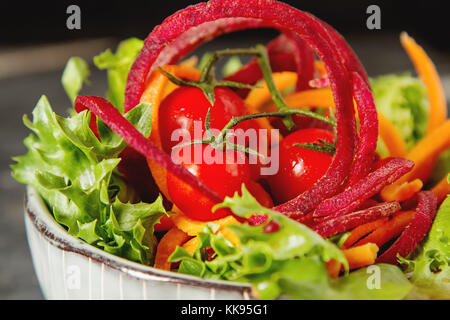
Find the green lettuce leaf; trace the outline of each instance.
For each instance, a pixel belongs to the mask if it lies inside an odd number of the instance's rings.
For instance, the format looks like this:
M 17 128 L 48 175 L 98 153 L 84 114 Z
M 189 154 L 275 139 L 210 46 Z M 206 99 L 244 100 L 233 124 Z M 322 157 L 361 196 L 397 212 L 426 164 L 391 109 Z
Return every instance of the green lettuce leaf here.
M 427 124 L 428 114 L 428 105 L 425 87 L 420 80 L 408 74 L 392 74 L 381 76 L 371 80 L 371 84 L 377 109 L 393 123 L 407 144 L 409 149 L 419 140 L 424 136 Z
M 209 223 L 199 235 L 200 244 L 192 256 L 185 249 L 178 247 L 168 260 L 175 262 L 181 261 L 179 272 L 210 279 L 219 279 L 250 283 L 260 299 L 274 299 L 281 296 L 298 299 L 402 299 L 411 290 L 411 285 L 398 267 L 383 265 L 376 266 L 380 269 L 380 285 L 378 289 L 370 289 L 367 282 L 371 275 L 363 270 L 350 273 L 338 279 L 330 279 L 324 262 L 334 259 L 347 266 L 347 261 L 337 246 L 319 235 L 307 227 L 277 212 L 261 206 L 243 186 L 241 196 L 236 193 L 232 198 L 228 197 L 214 209 L 229 208 L 238 216 L 247 218 L 255 214 L 268 214 L 270 220 L 279 224 L 281 229 L 272 233 L 263 232 L 264 225 L 252 226 L 245 224 L 228 226 L 240 239 L 239 245 L 234 245 L 221 234 L 216 225 Z M 214 255 L 210 255 L 209 246 L 214 250 Z
M 442 179 L 450 174 L 450 149 L 441 153 L 433 169 L 433 171 L 429 180 L 428 183 L 432 186 L 436 184 L 442 180 L 440 179 Z
M 90 75 L 89 67 L 86 61 L 79 57 L 71 57 L 67 62 L 64 70 L 62 76 L 61 81 L 64 88 L 72 103 L 73 103 L 82 88 L 83 84 L 88 84 L 88 79 Z
M 434 220 L 432 227 L 425 241 L 416 252 L 412 254 L 412 259 L 407 259 L 399 257 L 400 261 L 407 267 L 406 271 L 412 273 L 411 280 L 417 287 L 415 294 L 419 297 L 423 296 L 434 299 L 450 299 L 450 194 L 441 205 Z
M 107 75 L 109 87 L 107 95 L 108 100 L 114 105 L 123 113 L 124 95 L 126 82 L 129 71 L 137 55 L 143 46 L 143 41 L 136 38 L 130 38 L 119 43 L 115 54 L 108 49 L 94 58 L 94 63 L 100 70 L 107 70 Z
M 13 159 L 18 163 L 11 166 L 13 170 L 12 175 L 17 181 L 34 187 L 44 199 L 57 222 L 66 227 L 69 233 L 107 251 L 131 260 L 147 264 L 152 262 L 155 243 L 153 236 L 153 226 L 165 213 L 161 197 L 153 203 L 136 203 L 136 193 L 125 182 L 117 169 L 120 159 L 119 155 L 127 145 L 122 139 L 105 125 L 102 121 L 98 120 L 101 142 L 89 128 L 90 113 L 86 111 L 64 118 L 54 113 L 46 97 L 42 96 L 33 111 L 33 121 L 24 116 L 24 123 L 33 133 L 26 138 L 24 142 L 28 150 L 27 154 Z M 149 104 L 141 104 L 125 115 L 128 120 L 134 124 L 139 131 L 148 136 L 151 129 L 149 123 L 151 108 Z

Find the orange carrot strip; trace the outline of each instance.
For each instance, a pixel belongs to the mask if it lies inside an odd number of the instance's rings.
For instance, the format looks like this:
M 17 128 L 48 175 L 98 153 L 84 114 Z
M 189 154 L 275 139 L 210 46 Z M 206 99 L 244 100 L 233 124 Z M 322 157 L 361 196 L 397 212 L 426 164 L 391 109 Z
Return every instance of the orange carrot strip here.
M 341 268 L 341 263 L 334 259 L 332 259 L 327 262 L 326 263 L 325 265 L 328 273 L 331 278 L 337 278 L 339 275 Z
M 380 136 L 387 148 L 390 156 L 395 157 L 405 157 L 408 151 L 407 146 L 403 138 L 395 126 L 380 112 L 378 112 L 378 116 L 379 132 L 378 130 Z
M 271 94 L 269 90 L 265 81 L 258 84 L 261 88 L 255 88 L 250 91 L 246 99 L 245 98 L 245 103 L 248 109 L 249 113 L 256 113 L 260 112 L 261 107 L 267 103 L 271 100 Z M 287 87 L 296 85 L 298 76 L 296 72 L 278 72 L 272 74 L 274 83 L 277 88 L 281 91 L 285 90 Z M 269 133 L 273 128 L 267 118 L 258 118 L 254 120 L 256 120 L 262 128 L 267 129 Z
M 450 192 L 450 184 L 448 180 L 448 175 L 446 175 L 439 183 L 432 188 L 432 192 L 436 195 L 438 200 L 438 204 L 442 202 Z
M 158 68 L 153 71 L 146 83 L 146 87 L 141 97 L 140 102 L 149 102 L 152 106 L 152 131 L 150 137 L 150 139 L 157 147 L 162 148 L 161 140 L 159 132 L 159 106 L 165 94 L 167 94 L 166 89 L 168 83 L 168 79 Z M 152 160 L 148 160 L 149 167 L 157 185 L 163 194 L 170 200 L 170 199 L 167 187 L 166 174 L 166 170 L 161 166 Z M 201 74 L 200 71 L 188 66 L 181 66 L 172 65 L 163 67 L 166 71 L 180 78 L 191 80 L 198 80 Z M 170 89 L 173 90 L 175 86 Z
M 380 247 L 373 243 L 366 243 L 366 244 L 353 247 L 348 249 L 342 250 L 342 251 L 348 262 L 350 269 L 355 269 L 374 264 Z
M 414 168 L 391 185 L 384 188 L 381 193 L 381 197 L 386 201 L 402 201 L 407 199 L 412 193 L 419 191 L 422 186 L 418 179 L 422 181 L 427 181 L 440 154 L 447 149 L 450 148 L 450 120 L 447 120 L 432 132 L 420 140 L 406 156 L 407 159 L 414 161 L 415 165 Z
M 285 96 L 285 101 L 288 106 L 292 108 L 317 107 L 326 108 L 330 107 L 334 109 L 335 107 L 332 92 L 330 88 L 318 89 L 306 90 L 294 93 L 286 97 Z M 404 157 L 407 153 L 407 149 L 406 144 L 396 127 L 384 116 L 379 111 L 378 113 L 379 133 L 389 151 L 390 156 L 397 157 Z M 274 111 L 275 107 L 276 106 L 272 105 L 268 108 L 268 111 Z
M 386 217 L 359 226 L 352 230 L 350 234 L 345 241 L 342 246 L 343 249 L 349 248 L 364 236 L 368 234 L 376 229 L 385 223 L 388 219 L 387 217 Z
M 162 237 L 157 247 L 155 258 L 154 268 L 157 268 L 170 271 L 171 264 L 168 259 L 172 253 L 173 253 L 177 246 L 181 246 L 189 237 L 186 233 L 182 231 L 177 228 L 172 228 Z
M 315 60 L 314 65 L 316 70 L 318 71 L 320 76 L 323 76 L 327 74 L 327 72 L 325 66 L 323 62 L 319 60 Z
M 412 197 L 416 193 L 421 190 L 423 186 L 423 182 L 419 179 L 416 179 L 410 182 L 405 182 L 400 184 L 396 182 L 396 183 L 386 186 L 380 193 L 383 200 L 388 201 L 403 201 Z
M 358 246 L 369 243 L 374 243 L 380 247 L 392 239 L 401 234 L 401 233 L 409 224 L 413 218 L 415 213 L 414 211 L 403 211 L 396 214 L 389 220 L 366 237 L 356 243 L 356 246 Z
M 258 83 L 259 88 L 255 88 L 250 91 L 245 101 L 251 112 L 255 113 L 259 112 L 260 108 L 265 104 L 271 100 L 271 94 L 265 81 Z M 278 72 L 272 74 L 273 80 L 278 90 L 282 91 L 291 86 L 295 86 L 298 77 L 296 72 L 291 72 L 287 71 L 285 72 Z
M 239 224 L 239 221 L 231 215 L 225 217 L 220 219 L 207 222 L 195 220 L 191 219 L 185 215 L 175 206 L 171 210 L 177 213 L 171 217 L 172 220 L 176 227 L 186 233 L 190 236 L 196 236 L 199 232 L 203 231 L 203 230 L 207 223 L 212 223 L 217 225 L 221 227 L 226 225 Z
M 413 38 L 409 37 L 406 32 L 402 32 L 400 36 L 400 41 L 415 67 L 417 73 L 420 77 L 425 85 L 429 102 L 429 116 L 427 130 L 427 134 L 431 133 L 431 132 L 445 121 L 447 117 L 447 110 L 445 94 L 437 71 L 435 66 L 422 47 L 417 44 Z
M 347 260 L 349 265 L 349 269 L 351 270 L 374 264 L 376 259 L 379 248 L 376 244 L 372 243 L 368 243 L 363 245 L 354 247 L 348 249 L 342 250 L 342 252 Z M 332 259 L 325 264 L 328 273 L 331 278 L 338 278 L 340 271 L 344 271 L 343 265 L 339 262 L 333 259 Z

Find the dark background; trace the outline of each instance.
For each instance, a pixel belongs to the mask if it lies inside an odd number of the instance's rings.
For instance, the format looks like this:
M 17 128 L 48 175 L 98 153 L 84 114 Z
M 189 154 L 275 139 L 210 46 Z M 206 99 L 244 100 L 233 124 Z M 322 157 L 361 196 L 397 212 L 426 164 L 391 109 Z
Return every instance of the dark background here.
M 2 0 L 0 4 L 0 252 L 0 299 L 37 299 L 42 298 L 34 273 L 26 241 L 23 219 L 23 204 L 24 186 L 18 184 L 10 176 L 11 157 L 26 152 L 22 142 L 28 132 L 22 124 L 22 114 L 31 112 L 40 95 L 46 94 L 57 114 L 65 114 L 71 105 L 60 84 L 60 77 L 66 60 L 71 56 L 78 55 L 91 61 L 92 57 L 108 47 L 114 48 L 118 41 L 133 36 L 143 38 L 168 15 L 198 1 L 85 1 L 29 2 Z M 414 71 L 411 64 L 399 43 L 399 33 L 404 30 L 414 37 L 426 50 L 433 59 L 442 78 L 446 92 L 450 94 L 450 42 L 448 38 L 448 14 L 443 1 L 370 1 L 352 0 L 342 1 L 322 0 L 298 1 L 286 2 L 302 10 L 311 12 L 340 31 L 359 56 L 370 76 L 393 72 Z M 249 31 L 224 36 L 201 48 L 200 52 L 211 48 L 233 46 L 249 46 L 255 43 L 268 41 L 277 34 L 273 31 Z M 81 30 L 67 30 L 66 25 L 66 7 L 75 3 L 81 7 Z M 366 25 L 366 7 L 372 3 L 381 7 L 381 30 L 367 30 Z M 106 89 L 104 72 L 92 70 L 91 86 L 82 93 L 103 95 Z

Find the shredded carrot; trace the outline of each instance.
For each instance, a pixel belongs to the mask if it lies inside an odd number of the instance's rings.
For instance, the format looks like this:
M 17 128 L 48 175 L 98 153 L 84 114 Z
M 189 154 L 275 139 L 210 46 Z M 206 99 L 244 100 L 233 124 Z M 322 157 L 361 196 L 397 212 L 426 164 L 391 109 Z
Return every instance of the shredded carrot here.
M 228 240 L 234 245 L 239 245 L 240 241 L 239 237 L 233 232 L 229 229 L 224 226 L 222 226 L 216 233 L 220 233 Z M 200 239 L 198 235 L 193 238 L 185 242 L 182 246 L 190 255 L 193 255 L 195 251 L 200 243 Z
M 350 271 L 351 270 L 374 264 L 376 259 L 379 248 L 376 244 L 372 243 L 368 243 L 363 245 L 354 247 L 347 249 L 342 250 L 342 254 L 343 253 L 348 263 Z M 325 264 L 328 273 L 331 278 L 338 278 L 340 271 L 344 271 L 344 266 L 336 260 L 332 259 Z
M 167 232 L 161 239 L 157 247 L 155 258 L 154 268 L 157 268 L 170 271 L 171 264 L 168 260 L 169 256 L 173 253 L 177 246 L 181 246 L 189 237 L 186 233 L 177 228 L 174 227 Z
M 403 201 L 412 197 L 416 193 L 422 189 L 423 185 L 422 180 L 418 179 L 414 179 L 413 181 L 409 182 L 398 183 L 394 183 L 383 188 L 380 194 L 383 200 L 388 201 Z
M 168 82 L 168 78 L 158 69 L 154 70 L 147 81 L 145 89 L 141 97 L 140 102 L 149 102 L 152 106 L 152 131 L 149 139 L 160 148 L 162 148 L 161 140 L 159 130 L 159 107 L 164 95 L 169 93 L 166 89 Z M 166 177 L 167 173 L 165 169 L 154 161 L 152 160 L 148 160 L 149 167 L 156 183 L 163 194 L 170 200 L 167 187 Z M 190 80 L 198 80 L 201 74 L 198 70 L 188 66 L 181 66 L 171 65 L 163 67 L 166 71 L 178 77 Z M 171 90 L 176 89 L 172 85 Z
M 377 257 L 377 254 L 379 250 L 379 246 L 373 243 L 366 243 L 366 244 L 353 247 L 348 249 L 342 250 L 342 251 L 348 262 L 350 269 L 355 269 L 374 264 Z
M 258 83 L 259 88 L 255 88 L 250 91 L 245 101 L 251 112 L 251 113 L 255 113 L 259 112 L 262 107 L 271 100 L 271 93 L 265 81 L 260 81 L 262 82 Z M 285 71 L 287 72 L 278 72 L 272 74 L 273 80 L 278 90 L 282 91 L 291 86 L 295 86 L 297 79 L 297 73 L 293 72 Z
M 387 217 L 385 218 L 379 219 L 359 226 L 352 230 L 350 234 L 345 241 L 342 246 L 343 249 L 349 248 L 364 236 L 368 234 L 376 229 L 385 223 L 388 219 Z
M 413 194 L 421 189 L 423 181 L 427 181 L 440 154 L 447 149 L 450 148 L 450 120 L 447 120 L 432 132 L 420 140 L 410 151 L 406 156 L 407 159 L 414 161 L 415 165 L 412 170 L 403 176 L 391 185 L 384 188 L 381 192 L 381 197 L 386 201 L 402 201 L 407 199 Z
M 366 237 L 356 243 L 356 246 L 360 246 L 364 244 L 370 243 L 374 243 L 380 247 L 400 234 L 409 224 L 413 218 L 415 213 L 414 211 L 402 211 L 395 214 L 391 219 L 387 221 L 381 226 L 371 233 Z
M 326 263 L 325 265 L 328 273 L 331 278 L 337 278 L 339 275 L 341 268 L 341 263 L 334 259 L 332 259 L 327 262 Z
M 327 69 L 326 71 L 325 64 L 322 62 L 324 61 L 316 60 L 315 60 L 314 64 L 315 68 L 319 73 L 320 76 L 323 76 L 327 74 Z
M 172 216 L 172 220 L 176 227 L 188 234 L 190 236 L 196 236 L 199 232 L 203 231 L 203 230 L 207 223 L 212 223 L 219 226 L 223 226 L 235 224 L 239 224 L 239 221 L 231 215 L 225 217 L 220 219 L 207 222 L 203 221 L 199 221 L 191 219 L 185 215 L 175 206 L 171 210 L 177 213 Z
M 303 108 L 308 107 L 331 108 L 335 109 L 334 101 L 331 89 L 329 88 L 323 88 L 319 89 L 314 89 L 297 92 L 285 97 L 285 101 L 288 106 L 292 108 Z M 407 154 L 407 148 L 405 142 L 396 128 L 388 119 L 379 112 L 378 113 L 379 133 L 389 151 L 389 156 L 402 157 Z M 273 111 L 276 107 L 272 104 L 268 109 L 268 111 Z
M 389 156 L 396 157 L 405 157 L 408 151 L 407 146 L 403 138 L 395 126 L 380 112 L 378 112 L 379 135 L 383 141 L 387 148 L 389 152 Z
M 445 199 L 448 194 L 450 194 L 450 184 L 448 178 L 448 174 L 450 174 L 450 171 L 439 183 L 432 188 L 432 192 L 437 196 L 438 202 L 439 203 L 440 203 Z
M 427 134 L 431 133 L 436 128 L 442 124 L 447 119 L 447 110 L 445 94 L 437 71 L 435 66 L 422 47 L 417 44 L 413 38 L 409 37 L 406 32 L 402 32 L 400 36 L 400 41 L 413 63 L 417 73 L 420 77 L 425 85 L 429 102 L 429 114 L 427 130 Z

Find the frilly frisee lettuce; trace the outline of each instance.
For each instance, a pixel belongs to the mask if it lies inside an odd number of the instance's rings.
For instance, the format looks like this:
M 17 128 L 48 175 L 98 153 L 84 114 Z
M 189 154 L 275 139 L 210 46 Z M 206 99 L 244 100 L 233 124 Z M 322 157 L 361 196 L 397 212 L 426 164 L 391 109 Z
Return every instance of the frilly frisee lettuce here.
M 136 38 L 129 38 L 119 43 L 115 53 L 108 49 L 102 53 L 94 57 L 93 62 L 98 69 L 107 71 L 108 89 L 107 94 L 107 98 L 122 114 L 123 112 L 125 87 L 129 71 L 136 57 L 143 45 L 143 41 Z M 71 57 L 67 63 L 62 78 L 62 83 L 64 88 L 72 102 L 73 102 L 84 84 L 89 84 L 88 79 L 90 72 L 88 63 L 80 57 Z
M 239 237 L 240 243 L 235 245 L 222 235 L 217 225 L 209 223 L 199 235 L 200 244 L 192 256 L 182 247 L 178 247 L 168 260 L 175 262 L 180 262 L 179 272 L 209 279 L 219 279 L 250 283 L 260 299 L 272 299 L 282 296 L 298 299 L 401 299 L 406 296 L 412 286 L 399 268 L 389 265 L 377 265 L 380 278 L 379 288 L 372 288 L 368 284 L 371 274 L 364 269 L 347 274 L 337 279 L 330 279 L 324 262 L 334 259 L 348 267 L 345 257 L 336 245 L 324 239 L 307 227 L 277 212 L 261 206 L 243 186 L 241 194 L 236 193 L 232 198 L 228 197 L 214 208 L 229 208 L 238 216 L 247 218 L 255 214 L 264 214 L 269 216 L 268 221 L 274 221 L 280 225 L 280 230 L 270 233 L 264 232 L 264 225 L 252 226 L 246 223 L 227 227 Z M 213 257 L 209 256 L 209 246 L 214 250 Z
M 421 295 L 435 299 L 450 299 L 450 196 L 449 194 L 438 210 L 431 229 L 424 242 L 412 255 L 409 259 L 399 257 L 402 264 L 406 266 L 406 272 L 412 273 L 411 280 L 416 287 L 415 293 L 420 297 Z
M 384 116 L 388 118 L 397 129 L 407 144 L 409 149 L 419 140 L 424 136 L 427 124 L 428 114 L 428 103 L 425 88 L 420 79 L 413 77 L 409 74 L 392 74 L 380 76 L 371 80 L 371 85 L 375 102 L 377 108 Z
M 117 169 L 117 165 L 121 160 L 119 155 L 127 145 L 122 139 L 98 119 L 100 141 L 89 128 L 90 114 L 86 111 L 64 118 L 54 113 L 46 97 L 42 96 L 34 109 L 32 122 L 26 115 L 23 120 L 25 124 L 33 133 L 25 139 L 24 143 L 28 150 L 27 154 L 13 158 L 17 163 L 11 166 L 13 170 L 12 175 L 17 181 L 34 187 L 43 198 L 57 221 L 68 229 L 69 233 L 111 253 L 135 261 L 147 264 L 152 262 L 155 243 L 153 236 L 153 227 L 165 213 L 161 196 L 153 203 L 135 203 L 135 193 L 125 182 Z M 151 128 L 148 120 L 151 114 L 151 107 L 147 104 L 141 104 L 125 115 L 144 135 L 149 136 Z

